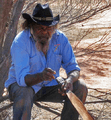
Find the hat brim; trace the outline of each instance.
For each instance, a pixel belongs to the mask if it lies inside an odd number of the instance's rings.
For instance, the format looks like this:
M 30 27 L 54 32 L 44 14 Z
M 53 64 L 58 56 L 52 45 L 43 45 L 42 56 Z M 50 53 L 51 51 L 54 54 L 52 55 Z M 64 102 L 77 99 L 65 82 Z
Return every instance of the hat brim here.
M 53 18 L 53 21 L 44 21 L 36 20 L 30 15 L 26 13 L 22 13 L 23 18 L 31 22 L 32 21 L 33 21 L 38 24 L 40 24 L 46 26 L 53 26 L 59 23 L 60 17 L 58 14 L 57 16 Z

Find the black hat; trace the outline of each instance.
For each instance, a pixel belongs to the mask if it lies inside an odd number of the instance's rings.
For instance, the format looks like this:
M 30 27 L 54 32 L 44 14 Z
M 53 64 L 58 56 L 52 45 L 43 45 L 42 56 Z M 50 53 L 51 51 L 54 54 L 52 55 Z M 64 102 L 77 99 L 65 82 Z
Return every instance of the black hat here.
M 33 9 L 33 13 L 32 16 L 26 13 L 22 13 L 23 18 L 28 20 L 29 21 L 33 21 L 39 24 L 47 26 L 51 26 L 55 25 L 59 22 L 60 18 L 59 15 L 55 17 L 53 17 L 53 14 L 51 9 L 50 9 L 48 4 L 40 5 L 42 4 L 37 4 L 34 10 Z

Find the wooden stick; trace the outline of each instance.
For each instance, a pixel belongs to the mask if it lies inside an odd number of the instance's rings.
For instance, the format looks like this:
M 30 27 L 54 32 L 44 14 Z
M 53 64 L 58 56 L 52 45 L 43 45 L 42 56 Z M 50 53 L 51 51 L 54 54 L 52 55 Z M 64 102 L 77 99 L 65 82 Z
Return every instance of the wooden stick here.
M 67 89 L 66 94 L 71 102 L 72 104 L 81 116 L 83 119 L 84 120 L 94 120 L 92 116 L 90 115 L 81 101 L 71 90 L 68 90 Z M 61 77 L 57 77 L 56 79 L 59 84 L 60 84 L 64 83 L 64 79 Z
M 83 119 L 84 120 L 94 120 L 90 114 L 88 112 L 81 101 L 80 100 L 72 91 L 68 90 L 66 93 L 66 94 L 73 105 L 76 109 Z

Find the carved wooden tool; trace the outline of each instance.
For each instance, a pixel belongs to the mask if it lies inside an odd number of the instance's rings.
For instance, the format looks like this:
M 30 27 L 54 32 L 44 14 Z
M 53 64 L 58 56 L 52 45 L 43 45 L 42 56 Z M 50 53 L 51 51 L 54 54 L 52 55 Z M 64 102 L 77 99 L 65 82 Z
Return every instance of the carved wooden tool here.
M 83 119 L 84 120 L 94 120 L 90 114 L 88 112 L 83 104 L 80 100 L 72 91 L 68 90 L 67 90 L 66 94 L 73 105 L 76 109 Z M 59 77 L 55 79 L 59 82 L 57 83 L 63 84 L 61 83 L 65 80 L 63 78 Z

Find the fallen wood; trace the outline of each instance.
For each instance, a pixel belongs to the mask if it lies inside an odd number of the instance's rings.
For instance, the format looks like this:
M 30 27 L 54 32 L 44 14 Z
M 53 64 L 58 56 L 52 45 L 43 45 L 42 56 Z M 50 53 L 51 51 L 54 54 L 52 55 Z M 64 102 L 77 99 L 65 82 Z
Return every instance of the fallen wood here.
M 33 103 L 38 107 L 46 110 L 55 114 L 59 116 L 62 114 L 60 113 L 58 113 L 60 112 L 50 107 L 44 106 L 36 102 Z
M 2 111 L 7 109 L 11 107 L 13 104 L 14 103 L 11 103 L 7 105 L 1 108 L 0 107 L 0 112 L 2 112 Z
M 9 99 L 9 95 L 7 95 L 0 98 L 0 103 L 8 99 Z

